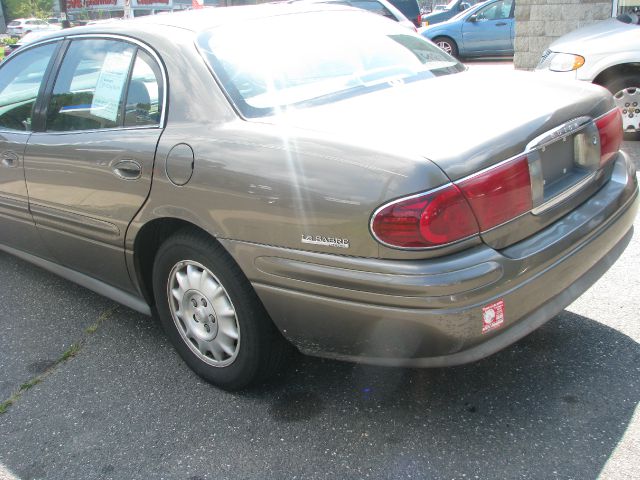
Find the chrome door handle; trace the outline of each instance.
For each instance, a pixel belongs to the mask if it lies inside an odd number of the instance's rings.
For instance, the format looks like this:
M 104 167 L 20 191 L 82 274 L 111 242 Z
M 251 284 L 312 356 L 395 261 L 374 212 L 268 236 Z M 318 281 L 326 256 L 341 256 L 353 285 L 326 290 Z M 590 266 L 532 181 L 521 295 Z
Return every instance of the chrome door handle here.
M 115 164 L 112 168 L 115 175 L 122 179 L 127 180 L 135 180 L 141 177 L 142 171 L 142 167 L 138 162 L 131 160 L 121 160 Z
M 500 22 L 495 24 L 498 28 L 498 26 L 504 26 L 508 24 L 505 22 Z
M 1 159 L 0 164 L 2 167 L 11 168 L 17 167 L 19 163 L 19 157 L 15 152 L 11 151 L 5 151 L 0 154 Z

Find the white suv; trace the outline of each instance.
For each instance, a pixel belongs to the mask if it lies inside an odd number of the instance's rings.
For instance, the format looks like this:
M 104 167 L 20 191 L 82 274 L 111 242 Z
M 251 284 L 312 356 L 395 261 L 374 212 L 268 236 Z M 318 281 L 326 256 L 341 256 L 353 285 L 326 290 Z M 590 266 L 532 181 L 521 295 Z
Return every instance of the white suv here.
M 57 25 L 52 25 L 43 20 L 35 18 L 29 18 L 25 19 L 16 19 L 9 23 L 7 27 L 6 33 L 13 37 L 19 37 L 26 33 L 34 31 L 51 30 L 58 30 L 62 28 Z
M 543 54 L 536 71 L 542 73 L 548 73 L 559 78 L 563 77 L 590 82 L 603 86 L 611 91 L 622 114 L 624 132 L 634 133 L 636 138 L 640 136 L 640 19 L 636 14 L 630 13 L 581 28 L 559 38 Z

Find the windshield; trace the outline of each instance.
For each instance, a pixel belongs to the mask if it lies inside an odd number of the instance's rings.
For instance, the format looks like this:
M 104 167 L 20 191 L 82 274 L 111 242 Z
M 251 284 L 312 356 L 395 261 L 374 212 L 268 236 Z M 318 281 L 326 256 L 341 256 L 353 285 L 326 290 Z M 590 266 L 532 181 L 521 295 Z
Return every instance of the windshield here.
M 453 9 L 456 4 L 459 1 L 457 0 L 452 0 L 446 5 L 445 10 L 449 10 Z
M 323 12 L 283 15 L 246 22 L 241 29 L 234 23 L 200 33 L 197 43 L 205 58 L 235 105 L 246 118 L 270 115 L 284 108 L 299 108 L 333 101 L 374 90 L 397 87 L 405 83 L 463 71 L 464 67 L 457 61 L 423 38 L 382 17 L 355 11 Z

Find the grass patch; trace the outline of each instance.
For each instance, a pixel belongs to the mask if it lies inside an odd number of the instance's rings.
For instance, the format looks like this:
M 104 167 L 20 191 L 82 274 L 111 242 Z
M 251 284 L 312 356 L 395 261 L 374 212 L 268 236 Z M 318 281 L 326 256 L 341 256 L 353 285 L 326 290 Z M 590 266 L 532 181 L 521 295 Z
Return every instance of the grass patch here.
M 25 391 L 40 383 L 42 379 L 40 377 L 36 377 L 24 383 L 20 386 L 20 391 Z
M 95 333 L 97 330 L 99 326 L 100 325 L 96 322 L 85 329 L 85 331 L 86 333 L 91 334 Z
M 105 311 L 101 313 L 96 322 L 86 328 L 85 331 L 87 334 L 91 334 L 95 333 L 102 323 L 112 317 L 114 313 L 117 309 L 117 307 L 114 307 Z
M 4 414 L 8 409 L 14 402 L 15 401 L 12 396 L 11 398 L 1 403 L 0 404 L 0 414 Z
M 76 356 L 80 350 L 81 346 L 78 342 L 77 344 L 72 344 L 61 356 L 55 363 L 58 364 L 65 362 L 65 361 Z

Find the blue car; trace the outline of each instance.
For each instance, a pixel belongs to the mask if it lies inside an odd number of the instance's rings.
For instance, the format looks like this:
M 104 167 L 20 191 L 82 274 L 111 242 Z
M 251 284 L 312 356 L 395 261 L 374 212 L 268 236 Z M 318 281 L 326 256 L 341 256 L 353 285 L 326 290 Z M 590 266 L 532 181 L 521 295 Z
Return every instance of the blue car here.
M 431 40 L 448 53 L 454 56 L 460 57 L 499 56 L 512 56 L 514 52 L 514 20 L 515 0 L 490 0 L 470 8 L 448 21 L 424 29 L 421 34 Z

